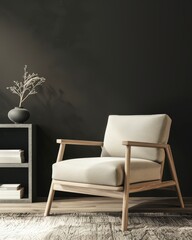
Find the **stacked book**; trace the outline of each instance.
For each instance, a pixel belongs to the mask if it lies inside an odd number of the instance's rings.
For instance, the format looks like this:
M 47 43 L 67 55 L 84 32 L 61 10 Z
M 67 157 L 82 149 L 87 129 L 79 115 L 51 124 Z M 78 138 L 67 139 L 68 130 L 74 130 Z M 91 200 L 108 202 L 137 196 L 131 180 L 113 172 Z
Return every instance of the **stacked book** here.
M 24 161 L 24 150 L 18 149 L 10 149 L 4 150 L 0 149 L 0 163 L 23 163 Z
M 21 199 L 23 197 L 24 193 L 24 188 L 21 187 L 21 184 L 0 184 L 0 199 Z

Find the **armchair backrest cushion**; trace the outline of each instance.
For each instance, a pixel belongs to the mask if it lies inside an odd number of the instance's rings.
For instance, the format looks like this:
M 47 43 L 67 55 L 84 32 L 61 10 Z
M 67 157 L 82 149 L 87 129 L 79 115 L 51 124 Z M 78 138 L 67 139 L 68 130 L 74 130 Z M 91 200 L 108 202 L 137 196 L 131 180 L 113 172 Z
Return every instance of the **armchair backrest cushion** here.
M 101 155 L 103 157 L 125 157 L 125 147 L 122 143 L 122 141 L 134 141 L 155 143 L 159 143 L 166 144 L 168 140 L 169 136 L 170 128 L 171 124 L 171 120 L 169 116 L 165 114 L 156 114 L 152 115 L 111 115 L 109 116 L 104 138 L 104 143 Z M 149 148 L 143 147 L 131 147 L 131 157 L 151 160 L 153 161 L 162 162 L 164 158 L 165 154 L 164 155 L 164 150 L 160 149 Z

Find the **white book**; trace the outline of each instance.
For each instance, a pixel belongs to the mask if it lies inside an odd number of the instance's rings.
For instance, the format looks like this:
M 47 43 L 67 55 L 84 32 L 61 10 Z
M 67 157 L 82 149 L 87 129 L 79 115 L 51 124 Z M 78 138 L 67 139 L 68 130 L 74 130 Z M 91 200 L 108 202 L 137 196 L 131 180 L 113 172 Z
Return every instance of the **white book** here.
M 24 150 L 18 149 L 0 149 L 0 156 L 20 156 L 21 153 L 25 151 Z
M 20 163 L 24 162 L 24 159 L 19 157 L 0 157 L 0 163 Z
M 24 188 L 22 188 L 18 190 L 1 191 L 0 192 L 0 199 L 21 199 L 23 197 L 24 193 Z
M 9 155 L 5 156 L 1 156 L 0 154 L 0 163 L 21 163 L 25 162 L 24 156 L 24 152 L 21 152 L 20 155 L 16 156 L 12 155 L 14 156 L 7 156 Z
M 18 190 L 21 186 L 21 184 L 0 184 L 0 191 L 13 190 Z

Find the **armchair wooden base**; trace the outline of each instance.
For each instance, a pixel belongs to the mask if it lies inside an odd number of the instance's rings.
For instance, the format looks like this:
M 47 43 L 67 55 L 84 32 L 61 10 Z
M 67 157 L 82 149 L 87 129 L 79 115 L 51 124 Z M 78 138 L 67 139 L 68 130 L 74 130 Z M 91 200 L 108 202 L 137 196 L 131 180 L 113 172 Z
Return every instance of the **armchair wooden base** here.
M 170 146 L 167 144 L 155 144 L 151 143 L 131 142 L 122 142 L 126 147 L 125 160 L 125 164 L 124 169 L 125 173 L 124 182 L 124 186 L 116 187 L 99 185 L 80 183 L 61 181 L 53 179 L 51 185 L 46 207 L 44 215 L 45 216 L 49 215 L 55 191 L 62 191 L 71 192 L 101 196 L 111 197 L 116 198 L 122 198 L 123 205 L 122 206 L 122 231 L 126 231 L 128 224 L 128 212 L 129 194 L 132 193 L 150 190 L 155 189 L 174 187 L 177 192 L 180 203 L 181 208 L 184 208 L 184 204 L 181 193 L 178 181 Z M 129 183 L 130 173 L 130 166 L 131 148 L 132 146 L 147 147 L 163 148 L 167 154 L 167 159 L 168 159 L 173 180 L 168 181 L 160 181 L 162 180 L 131 184 Z M 101 146 L 101 142 L 95 142 L 82 141 L 74 142 L 71 140 L 58 140 L 60 147 L 57 159 L 57 161 L 61 161 L 63 157 L 65 146 L 65 144 L 76 144 L 94 146 L 92 145 Z
M 102 196 L 115 198 L 119 198 L 123 200 L 124 196 L 124 194 L 123 187 L 114 187 L 98 185 L 84 184 L 80 184 L 72 182 L 68 182 L 62 181 L 52 180 L 52 182 L 49 194 L 45 211 L 44 216 L 48 216 L 50 213 L 51 206 L 54 196 L 55 191 L 70 192 L 84 194 L 88 194 L 98 196 Z M 129 193 L 132 193 L 144 191 L 155 189 L 165 188 L 166 187 L 171 187 L 175 186 L 176 188 L 176 183 L 172 180 L 168 181 L 164 181 L 164 182 L 159 181 L 155 181 L 144 183 L 130 184 L 129 189 Z M 127 227 L 126 223 L 122 223 L 122 229 L 124 232 L 127 228 Z M 182 208 L 184 208 L 184 204 L 183 201 L 179 201 Z M 129 194 L 125 197 L 128 198 L 124 200 L 125 204 L 128 200 Z M 122 212 L 126 215 L 127 215 L 128 211 L 126 211 L 126 210 Z M 168 188 L 166 189 L 169 190 Z M 125 218 L 127 217 L 122 217 Z

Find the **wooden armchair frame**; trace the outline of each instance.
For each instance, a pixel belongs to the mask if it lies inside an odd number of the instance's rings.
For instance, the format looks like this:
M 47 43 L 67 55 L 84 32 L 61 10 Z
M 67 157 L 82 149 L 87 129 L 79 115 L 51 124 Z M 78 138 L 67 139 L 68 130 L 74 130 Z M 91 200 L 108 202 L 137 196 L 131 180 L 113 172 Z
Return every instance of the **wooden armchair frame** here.
M 53 178 L 51 185 L 47 202 L 44 215 L 45 216 L 49 215 L 55 191 L 62 191 L 79 193 L 86 194 L 110 197 L 123 199 L 122 214 L 122 231 L 127 230 L 128 224 L 128 215 L 129 193 L 131 193 L 162 188 L 168 188 L 174 186 L 177 192 L 181 208 L 184 208 L 184 204 L 179 185 L 172 153 L 171 149 L 169 144 L 162 144 L 141 142 L 123 141 L 122 143 L 125 147 L 125 164 L 124 169 L 125 173 L 124 180 L 124 185 L 119 187 L 108 186 L 104 185 L 98 185 L 81 183 L 62 181 L 54 180 Z M 130 184 L 130 170 L 131 148 L 136 147 L 159 148 L 164 149 L 167 156 L 172 176 L 172 180 L 166 181 L 159 180 L 155 181 L 149 181 L 147 182 Z M 62 161 L 64 156 L 65 146 L 69 144 L 72 145 L 97 146 L 103 147 L 103 142 L 91 141 L 72 140 L 58 139 L 57 141 L 60 145 L 57 158 L 57 162 Z M 163 161 L 162 164 L 161 172 L 163 177 L 164 163 Z

